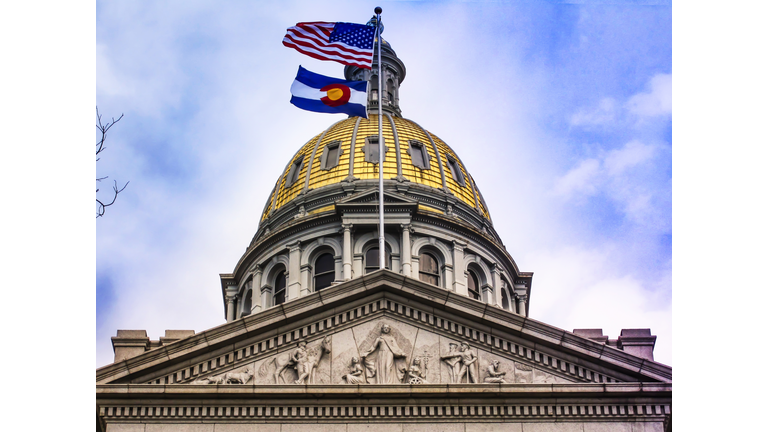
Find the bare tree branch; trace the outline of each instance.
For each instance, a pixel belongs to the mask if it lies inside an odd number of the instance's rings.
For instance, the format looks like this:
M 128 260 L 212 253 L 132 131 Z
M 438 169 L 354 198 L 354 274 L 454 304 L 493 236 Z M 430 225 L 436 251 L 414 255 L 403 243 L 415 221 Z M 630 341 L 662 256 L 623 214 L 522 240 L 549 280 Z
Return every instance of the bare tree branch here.
M 122 119 L 124 114 L 121 114 L 119 118 L 115 119 L 113 116 L 111 122 L 103 123 L 101 115 L 98 111 L 98 107 L 96 107 L 97 121 L 96 127 L 101 133 L 101 139 L 96 142 L 96 162 L 100 160 L 99 154 L 106 149 L 105 144 L 107 133 L 116 123 Z M 126 182 L 122 188 L 119 188 L 115 179 L 113 187 L 113 193 L 111 201 L 107 203 L 96 198 L 97 208 L 96 218 L 102 217 L 105 214 L 106 208 L 114 204 L 119 193 L 123 191 L 127 186 L 129 182 Z M 99 182 L 109 177 L 105 176 L 95 180 Z M 96 193 L 98 193 L 100 189 L 96 188 Z

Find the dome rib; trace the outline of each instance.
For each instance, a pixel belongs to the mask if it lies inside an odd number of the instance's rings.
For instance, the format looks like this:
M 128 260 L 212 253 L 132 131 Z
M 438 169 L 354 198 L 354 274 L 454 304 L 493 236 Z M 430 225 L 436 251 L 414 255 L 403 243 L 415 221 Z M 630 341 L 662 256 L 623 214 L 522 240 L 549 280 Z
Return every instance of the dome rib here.
M 440 173 L 442 183 L 442 187 L 445 192 L 450 194 L 451 193 L 447 186 L 446 178 L 444 170 L 443 162 L 438 148 L 430 133 L 425 130 L 422 126 L 412 120 L 408 120 L 413 123 L 426 135 L 429 140 L 436 155 L 436 158 Z
M 385 112 L 384 114 L 388 119 L 392 128 L 395 145 L 395 149 L 397 169 L 397 175 L 395 179 L 400 182 L 408 180 L 404 178 L 402 172 L 401 149 L 396 127 L 393 119 L 390 114 Z
M 348 177 L 341 181 L 351 182 L 358 179 L 358 178 L 354 176 L 354 157 L 356 148 L 355 145 L 356 140 L 360 122 L 362 119 L 361 117 L 357 117 L 350 142 L 349 163 L 349 172 Z

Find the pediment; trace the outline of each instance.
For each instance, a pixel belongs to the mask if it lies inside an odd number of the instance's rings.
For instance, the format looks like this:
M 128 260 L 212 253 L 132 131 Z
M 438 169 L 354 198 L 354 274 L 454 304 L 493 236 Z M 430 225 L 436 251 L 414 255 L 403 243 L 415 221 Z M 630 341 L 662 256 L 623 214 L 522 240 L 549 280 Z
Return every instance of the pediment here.
M 372 188 L 353 194 L 336 202 L 337 209 L 340 205 L 343 208 L 347 207 L 372 206 L 378 206 L 378 196 L 379 192 L 377 188 Z M 384 206 L 418 206 L 418 201 L 396 193 L 385 191 L 384 194 Z
M 398 384 L 601 383 L 648 381 L 671 382 L 671 368 L 580 337 L 556 328 L 391 272 L 383 270 L 200 333 L 188 338 L 98 370 L 96 383 L 187 384 L 316 384 L 333 385 Z

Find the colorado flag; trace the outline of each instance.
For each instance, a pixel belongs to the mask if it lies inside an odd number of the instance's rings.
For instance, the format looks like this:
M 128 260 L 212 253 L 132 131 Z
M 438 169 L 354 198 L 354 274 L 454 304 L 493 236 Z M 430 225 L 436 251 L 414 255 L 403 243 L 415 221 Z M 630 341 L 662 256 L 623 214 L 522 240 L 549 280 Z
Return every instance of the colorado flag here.
M 367 118 L 367 81 L 348 81 L 320 75 L 309 71 L 300 66 L 296 78 L 291 87 L 292 98 L 289 102 L 302 109 L 316 112 L 333 113 L 340 113 Z

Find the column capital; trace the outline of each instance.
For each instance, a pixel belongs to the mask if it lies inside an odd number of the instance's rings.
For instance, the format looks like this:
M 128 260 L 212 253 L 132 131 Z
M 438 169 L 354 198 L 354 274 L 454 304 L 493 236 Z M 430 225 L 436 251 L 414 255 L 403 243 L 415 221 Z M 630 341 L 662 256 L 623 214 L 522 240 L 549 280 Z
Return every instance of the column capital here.
M 410 233 L 413 233 L 414 231 L 412 224 L 408 223 L 406 224 L 400 224 L 400 227 L 402 231 L 406 231 Z
M 296 240 L 296 241 L 287 244 L 286 247 L 291 251 L 289 252 L 294 252 L 300 249 L 301 242 L 300 240 Z
M 350 223 L 342 223 L 341 226 L 343 231 L 350 231 L 354 226 L 354 224 Z

